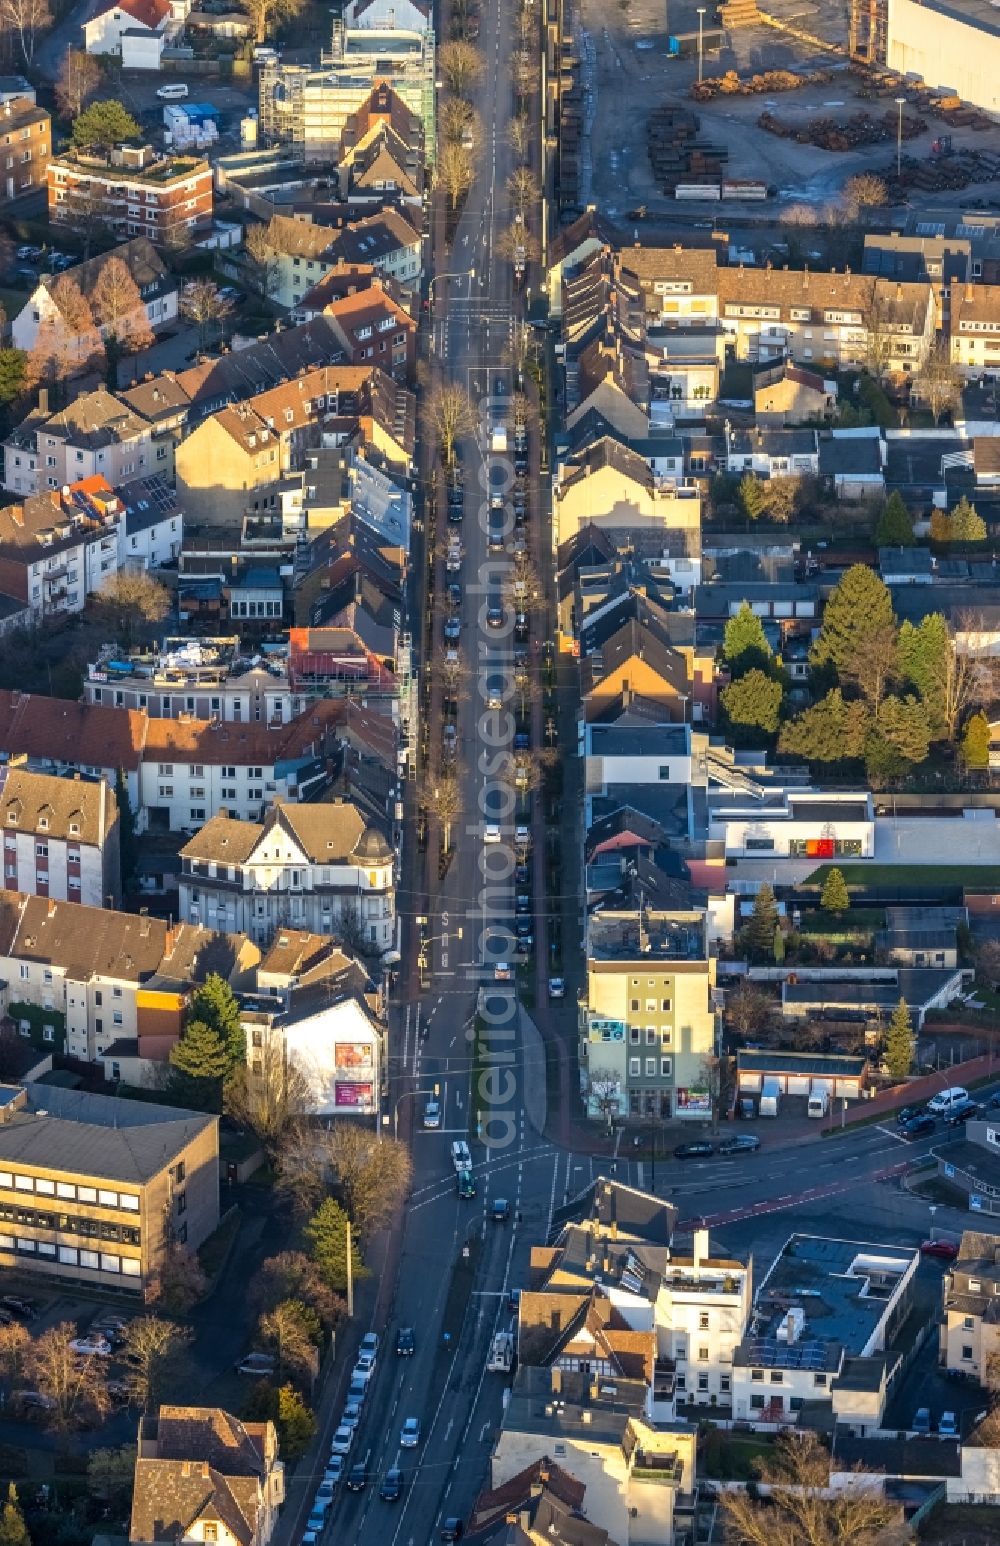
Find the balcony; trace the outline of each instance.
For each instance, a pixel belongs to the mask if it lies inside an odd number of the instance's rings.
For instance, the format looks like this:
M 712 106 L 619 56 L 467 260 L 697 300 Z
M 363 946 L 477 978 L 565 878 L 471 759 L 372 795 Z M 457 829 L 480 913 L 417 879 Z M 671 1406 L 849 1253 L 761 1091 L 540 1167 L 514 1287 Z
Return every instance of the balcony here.
M 656 1453 L 638 1449 L 634 1454 L 630 1479 L 633 1483 L 638 1482 L 665 1485 L 675 1489 L 679 1486 L 683 1476 L 683 1465 L 677 1453 Z

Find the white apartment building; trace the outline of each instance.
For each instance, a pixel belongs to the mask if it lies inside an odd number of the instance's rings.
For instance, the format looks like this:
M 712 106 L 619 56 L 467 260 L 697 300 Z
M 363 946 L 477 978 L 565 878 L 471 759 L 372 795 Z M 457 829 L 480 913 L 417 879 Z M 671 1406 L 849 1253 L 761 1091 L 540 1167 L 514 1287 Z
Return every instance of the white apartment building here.
M 308 1089 L 307 1114 L 320 1117 L 345 1116 L 371 1117 L 379 1111 L 382 1082 L 387 1076 L 384 1030 L 355 996 L 345 996 L 311 1013 L 296 1012 L 294 995 L 290 1012 L 279 1012 L 262 1000 L 244 1009 L 248 1065 L 251 1077 L 269 1078 L 276 1055 L 285 1069 L 293 1065 L 304 1077 Z
M 348 932 L 353 941 L 373 952 L 385 952 L 395 944 L 394 863 L 392 850 L 382 833 L 368 824 L 359 809 L 349 802 L 292 805 L 276 799 L 262 823 L 236 820 L 222 813 L 204 825 L 181 850 L 180 913 L 182 919 L 221 931 L 246 933 L 256 944 L 267 944 L 278 930 L 289 928 L 323 935 Z
M 875 852 L 875 814 L 871 791 L 789 789 L 769 792 L 752 801 L 731 792 L 709 793 L 709 839 L 723 842 L 726 857 L 814 859 L 871 858 Z
M 715 1257 L 710 1254 L 708 1230 L 694 1230 L 691 1255 L 671 1254 L 670 1262 L 663 1268 L 654 1307 L 658 1356 L 674 1361 L 676 1400 L 682 1404 L 731 1407 L 734 1352 L 744 1338 L 752 1301 L 752 1265 L 734 1259 Z
M 735 1421 L 763 1427 L 782 1427 L 797 1423 L 805 1406 L 828 1405 L 834 1419 L 859 1435 L 879 1428 L 890 1389 L 902 1366 L 901 1356 L 890 1347 L 910 1308 L 909 1286 L 921 1258 L 918 1250 L 817 1236 L 792 1235 L 762 1281 L 755 1301 L 753 1327 L 733 1353 L 732 1412 Z

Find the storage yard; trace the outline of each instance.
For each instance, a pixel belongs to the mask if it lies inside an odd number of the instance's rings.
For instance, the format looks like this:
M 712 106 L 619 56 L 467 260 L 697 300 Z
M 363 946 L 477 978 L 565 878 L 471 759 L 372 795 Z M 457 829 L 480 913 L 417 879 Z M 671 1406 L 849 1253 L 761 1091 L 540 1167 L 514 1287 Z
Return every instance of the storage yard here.
M 580 0 L 580 51 L 591 119 L 588 198 L 620 220 L 641 209 L 652 219 L 677 212 L 676 190 L 691 198 L 691 187 L 716 185 L 715 196 L 739 203 L 739 186 L 747 188 L 746 203 L 770 189 L 769 208 L 805 203 L 822 213 L 852 174 L 873 171 L 885 179 L 894 202 L 1000 201 L 1000 125 L 940 87 L 923 89 L 883 72 L 874 76 L 818 42 L 846 43 L 845 8 L 832 3 L 769 7 L 805 35 L 798 36 L 761 23 L 754 0 L 729 0 L 722 10 L 721 46 L 709 48 L 720 32 L 705 19 L 701 83 L 698 79 L 697 14 L 693 6 L 670 5 L 666 25 L 660 0 L 636 0 L 614 11 L 594 0 Z M 896 180 L 897 95 L 903 94 L 901 178 Z

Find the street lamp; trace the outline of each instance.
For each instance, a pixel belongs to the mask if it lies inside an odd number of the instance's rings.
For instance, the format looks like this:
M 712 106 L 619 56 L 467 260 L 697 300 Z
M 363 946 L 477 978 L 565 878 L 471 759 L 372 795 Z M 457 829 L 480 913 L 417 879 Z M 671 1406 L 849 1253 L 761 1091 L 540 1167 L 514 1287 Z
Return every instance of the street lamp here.
M 703 19 L 706 12 L 706 7 L 700 7 L 697 9 L 698 21 L 698 79 L 699 85 L 702 81 L 703 75 Z
M 469 269 L 455 272 L 445 272 L 433 275 L 429 281 L 428 292 L 428 301 L 429 309 L 433 304 L 433 296 L 434 286 L 439 280 L 468 278 L 472 281 L 475 277 L 476 272 L 474 264 Z
M 898 97 L 895 99 L 898 110 L 897 141 L 897 181 L 900 177 L 901 173 L 901 154 L 902 132 L 902 110 L 907 100 L 903 97 Z

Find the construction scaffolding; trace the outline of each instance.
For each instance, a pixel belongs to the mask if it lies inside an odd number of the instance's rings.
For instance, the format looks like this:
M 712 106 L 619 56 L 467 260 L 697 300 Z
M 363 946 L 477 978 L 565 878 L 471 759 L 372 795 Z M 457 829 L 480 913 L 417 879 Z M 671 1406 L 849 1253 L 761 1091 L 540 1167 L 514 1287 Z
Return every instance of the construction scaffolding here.
M 851 58 L 864 60 L 871 64 L 885 64 L 887 59 L 887 0 L 850 0 L 849 23 L 849 54 Z

